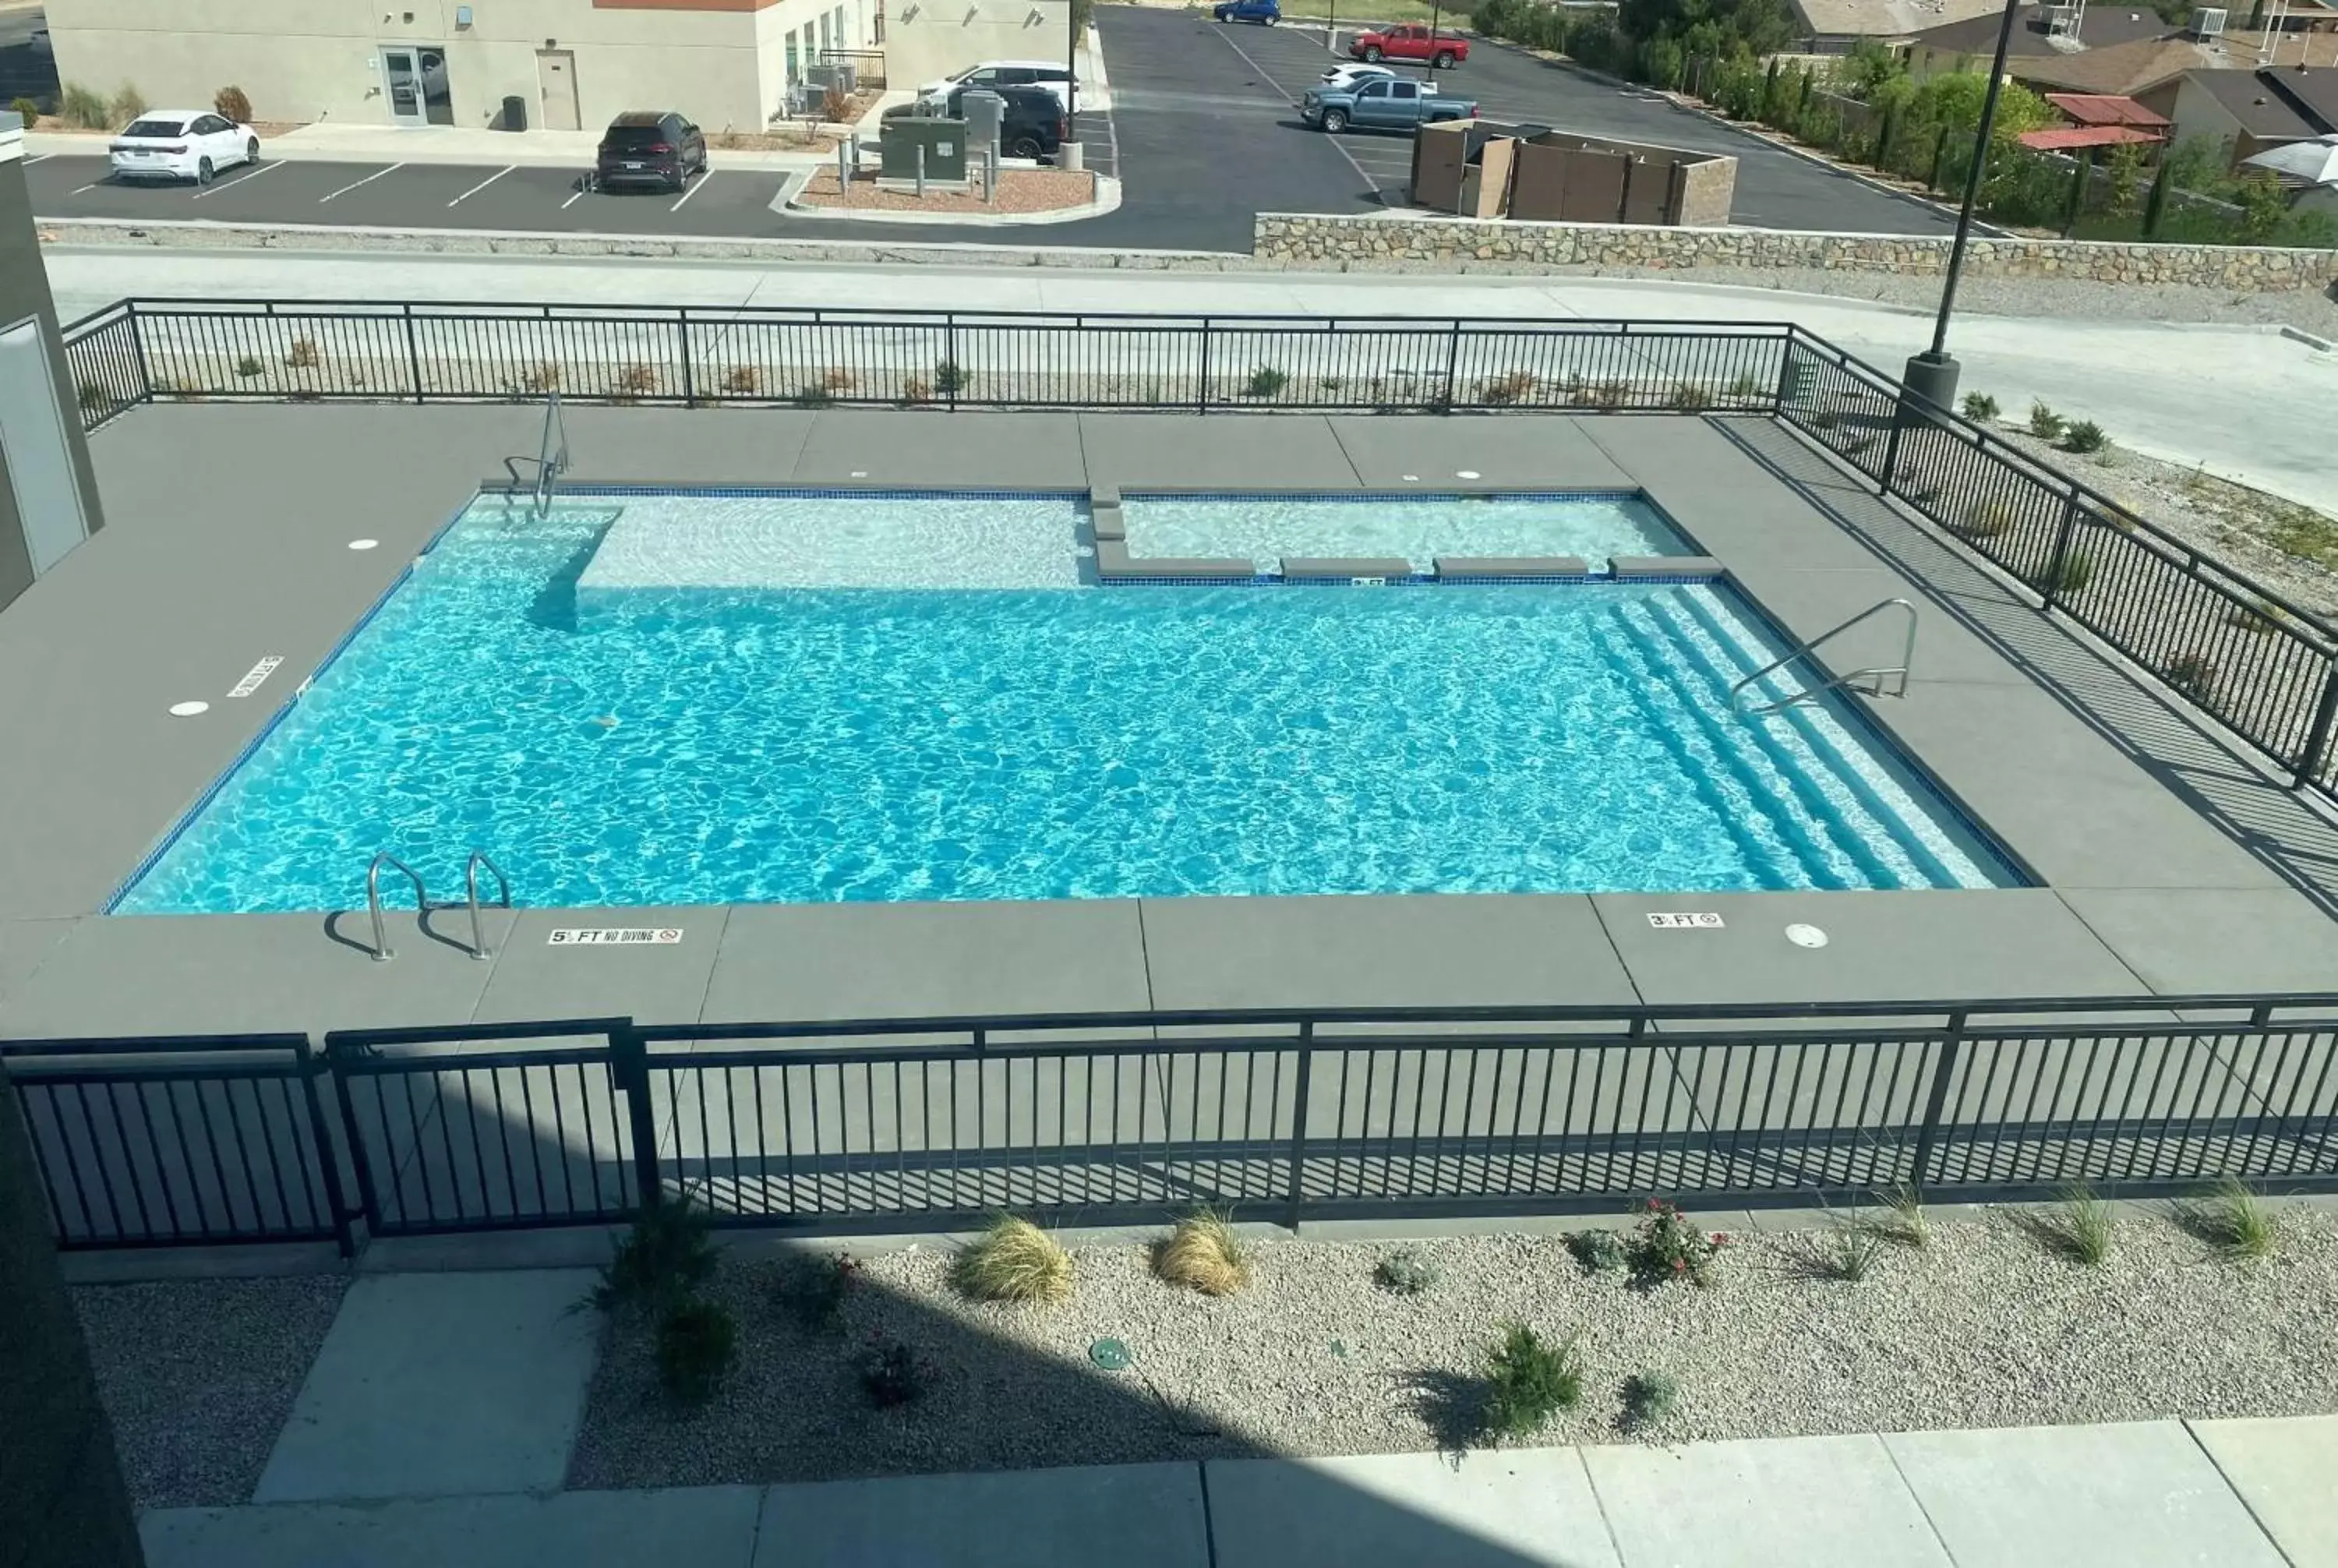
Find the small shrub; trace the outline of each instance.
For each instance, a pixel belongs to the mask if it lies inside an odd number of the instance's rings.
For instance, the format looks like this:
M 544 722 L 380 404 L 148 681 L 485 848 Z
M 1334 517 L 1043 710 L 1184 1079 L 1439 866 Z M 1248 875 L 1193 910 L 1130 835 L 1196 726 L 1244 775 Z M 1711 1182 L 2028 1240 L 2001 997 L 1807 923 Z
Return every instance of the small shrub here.
M 1574 1341 L 1552 1347 L 1524 1323 L 1511 1322 L 1503 1327 L 1500 1339 L 1488 1354 L 1486 1364 L 1487 1394 L 1483 1417 L 1484 1429 L 1497 1437 L 1521 1439 L 1542 1430 L 1555 1415 L 1579 1406 L 1583 1389 L 1582 1368 Z
M 63 87 L 60 101 L 60 115 L 70 127 L 85 130 L 110 130 L 108 104 L 103 97 L 84 84 L 67 83 Z
M 312 339 L 304 337 L 294 340 L 284 361 L 289 368 L 313 368 L 319 364 L 319 351 Z
M 2061 437 L 2067 421 L 2041 400 L 2033 402 L 2029 416 L 2029 428 L 2031 434 L 2038 439 L 2051 441 Z
M 1648 1371 L 1636 1374 L 1626 1379 L 1622 1391 L 1626 1425 L 1634 1430 L 1659 1424 L 1678 1406 L 1679 1386 L 1673 1377 L 1662 1372 Z
M 761 391 L 761 378 L 760 368 L 752 366 L 733 366 L 725 373 L 722 384 L 723 392 L 735 395 L 752 396 Z
M 1324 377 L 1320 379 L 1319 385 L 1323 391 L 1335 393 L 1341 390 L 1343 385 L 1342 377 Z M 1158 402 L 1157 393 L 1152 400 Z
M 1565 1239 L 1567 1248 L 1578 1265 L 1586 1272 L 1601 1272 L 1624 1269 L 1628 1260 L 1624 1240 L 1612 1230 L 1594 1230 L 1568 1233 Z
M 28 96 L 18 96 L 12 101 L 10 108 L 22 118 L 27 130 L 32 128 L 41 117 L 41 106 L 37 101 Z
M 634 361 L 621 368 L 612 383 L 616 392 L 629 397 L 652 394 L 657 391 L 661 382 L 656 368 L 645 363 Z
M 2163 672 L 2164 678 L 2171 688 L 2196 703 L 2206 705 L 2214 701 L 2217 671 L 2215 663 L 2204 654 L 2195 652 L 2178 654 L 2170 660 Z
M 2282 612 L 2271 604 L 2260 603 L 2254 606 L 2236 605 L 2228 610 L 2224 618 L 2225 622 L 2253 635 L 2270 635 L 2277 632 L 2286 618 Z
M 934 390 L 932 383 L 924 377 L 913 376 L 904 378 L 901 403 L 911 406 L 930 402 Z
M 968 380 L 965 373 L 955 360 L 946 359 L 937 363 L 933 378 L 934 391 L 942 396 L 953 396 L 965 389 Z
M 1652 1284 L 1680 1278 L 1703 1288 L 1714 1282 L 1715 1260 L 1727 1242 L 1720 1232 L 1704 1233 L 1691 1225 L 1674 1203 L 1652 1198 L 1646 1200 L 1646 1210 L 1627 1246 L 1627 1257 L 1635 1274 Z
M 1999 413 L 1999 405 L 1993 396 L 1978 392 L 1965 394 L 1961 401 L 1962 413 L 1968 420 L 1977 424 L 1987 424 L 1995 420 Z
M 1821 430 L 1832 430 L 1837 427 L 1841 421 L 1840 412 L 1832 409 L 1820 409 L 1808 414 L 1808 419 L 1812 427 Z
M 691 1299 L 714 1271 L 718 1259 L 706 1212 L 683 1200 L 671 1199 L 641 1210 L 587 1299 L 603 1312 L 639 1306 L 661 1311 Z
M 1245 386 L 1243 396 L 1257 399 L 1270 399 L 1279 396 L 1288 383 L 1288 377 L 1283 372 L 1270 367 L 1258 367 L 1252 371 Z
M 238 86 L 231 85 L 220 89 L 214 96 L 213 108 L 218 114 L 239 124 L 250 124 L 255 116 L 248 95 Z
M 1847 454 L 1856 456 L 1872 447 L 1878 438 L 1872 432 L 1862 432 L 1847 436 L 1842 442 L 1842 450 Z
M 1514 371 L 1485 383 L 1481 395 L 1485 403 L 1499 406 L 1514 405 L 1530 399 L 1537 387 L 1537 378 L 1528 372 Z
M 774 1281 L 772 1294 L 775 1303 L 803 1332 L 813 1334 L 834 1332 L 840 1327 L 846 1304 L 860 1278 L 860 1264 L 849 1255 L 813 1254 L 794 1255 L 786 1260 Z
M 125 82 L 117 91 L 109 106 L 113 126 L 123 128 L 148 112 L 149 104 L 134 85 Z
M 249 379 L 266 374 L 266 367 L 260 359 L 248 354 L 239 358 L 234 368 L 237 377 Z
M 1711 407 L 1713 400 L 1710 391 L 1699 383 L 1682 381 L 1675 385 L 1668 398 L 1669 406 L 1675 410 L 1684 412 L 1701 412 Z
M 833 406 L 835 399 L 827 387 L 818 384 L 808 384 L 799 388 L 792 396 L 791 401 L 800 407 L 810 409 L 825 408 Z
M 1628 383 L 1617 379 L 1600 383 L 1589 389 L 1588 398 L 1592 407 L 1602 411 L 1611 412 L 1621 409 L 1629 399 L 1632 388 Z
M 820 385 L 825 389 L 832 393 L 849 393 L 855 388 L 856 381 L 852 372 L 841 367 L 830 367 L 823 371 Z
M 547 360 L 540 362 L 523 377 L 523 386 L 528 392 L 541 396 L 558 389 L 562 381 L 562 367 L 556 362 Z
M 980 1239 L 960 1250 L 953 1262 L 952 1281 L 962 1294 L 977 1300 L 1016 1302 L 1061 1302 L 1073 1292 L 1073 1264 L 1068 1253 L 1053 1236 L 1027 1219 L 1001 1214 Z
M 1153 1259 L 1155 1273 L 1167 1283 L 1185 1286 L 1210 1296 L 1229 1295 L 1249 1282 L 1248 1253 L 1225 1216 L 1203 1208 L 1178 1221 L 1171 1236 L 1155 1247 Z
M 873 1338 L 856 1358 L 856 1371 L 865 1395 L 871 1405 L 882 1409 L 910 1404 L 925 1395 L 939 1374 L 936 1365 L 902 1342 Z
M 1733 401 L 1742 403 L 1762 399 L 1769 393 L 1763 382 L 1751 372 L 1741 372 L 1729 386 L 1728 394 Z
M 1961 523 L 1955 525 L 1954 531 L 1966 538 L 1978 539 L 1997 537 L 2009 532 L 2016 518 L 2012 507 L 2002 499 L 1986 498 L 1977 502 L 1970 508 Z
M 2204 1199 L 2190 1206 L 2185 1217 L 2187 1227 L 2230 1259 L 2259 1259 L 2271 1255 L 2278 1241 L 2278 1226 L 2274 1215 L 2256 1194 L 2235 1179 L 2225 1178 Z
M 2077 593 L 2091 582 L 2095 569 L 2094 558 L 2081 551 L 2071 551 L 2058 567 L 2051 564 L 2042 569 L 2032 583 L 2042 593 L 2051 594 Z
M 2069 423 L 2064 427 L 2060 443 L 2063 450 L 2074 454 L 2088 454 L 2099 452 L 2107 446 L 2107 437 L 2099 426 L 2091 421 L 2081 420 Z
M 1919 1250 L 1929 1248 L 1931 1239 L 1929 1220 L 1920 1194 L 1913 1188 L 1903 1184 L 1880 1196 L 1886 1212 L 1871 1223 L 1872 1230 L 1895 1245 Z
M 657 1323 L 656 1357 L 662 1384 L 671 1397 L 684 1405 L 702 1405 L 712 1396 L 733 1367 L 736 1352 L 736 1328 L 730 1313 L 722 1306 L 700 1300 L 684 1300 L 669 1308 Z
M 1415 1249 L 1402 1248 L 1381 1258 L 1375 1266 L 1374 1278 L 1381 1289 L 1399 1295 L 1416 1296 L 1426 1294 L 1435 1287 L 1440 1277 L 1439 1269 Z
M 83 382 L 78 388 L 79 407 L 85 413 L 95 413 L 111 407 L 115 400 L 110 390 L 100 382 Z
M 2106 1262 L 2112 1250 L 2115 1224 L 2109 1206 L 2082 1183 L 2068 1189 L 2055 1209 L 2034 1221 L 2037 1233 L 2052 1249 L 2071 1259 L 2091 1267 Z

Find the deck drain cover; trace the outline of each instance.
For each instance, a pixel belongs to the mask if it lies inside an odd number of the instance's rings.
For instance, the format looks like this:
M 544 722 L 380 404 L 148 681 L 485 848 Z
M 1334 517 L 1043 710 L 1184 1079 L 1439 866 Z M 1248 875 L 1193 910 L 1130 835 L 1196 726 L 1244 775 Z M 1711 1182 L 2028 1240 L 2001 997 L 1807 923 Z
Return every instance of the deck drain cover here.
M 1092 1361 L 1100 1367 L 1108 1371 L 1122 1371 L 1133 1364 L 1133 1354 L 1127 1345 L 1118 1338 L 1105 1338 L 1095 1340 L 1090 1347 L 1089 1355 Z
M 1456 472 L 1456 477 L 1466 480 L 1475 480 L 1481 477 L 1480 472 L 1473 470 L 1461 470 Z
M 1785 927 L 1786 937 L 1795 945 L 1807 948 L 1820 948 L 1828 945 L 1829 937 L 1823 930 L 1812 925 L 1795 923 Z
M 378 541 L 368 538 L 351 540 L 347 546 L 350 551 L 368 551 L 377 548 Z
M 168 710 L 171 715 L 176 717 L 190 717 L 199 715 L 208 710 L 209 703 L 201 701 L 188 701 L 172 704 Z

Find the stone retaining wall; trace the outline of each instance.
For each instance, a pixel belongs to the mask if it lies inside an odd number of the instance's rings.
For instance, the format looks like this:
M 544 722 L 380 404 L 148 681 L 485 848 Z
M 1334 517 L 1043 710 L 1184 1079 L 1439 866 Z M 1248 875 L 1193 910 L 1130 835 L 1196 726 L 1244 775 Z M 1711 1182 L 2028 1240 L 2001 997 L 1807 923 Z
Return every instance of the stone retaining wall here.
M 1262 213 L 1254 220 L 1254 256 L 1261 262 L 1341 270 L 1445 264 L 1460 270 L 1595 265 L 1691 269 L 1701 266 L 1813 268 L 1935 276 L 1944 270 L 1951 242 L 1942 238 L 1471 220 L 1438 217 L 1321 216 Z M 2114 283 L 2171 284 L 2252 291 L 2323 290 L 2338 279 L 2338 250 L 2011 239 L 1975 239 L 1969 246 L 1965 275 L 1981 278 L 2063 278 Z

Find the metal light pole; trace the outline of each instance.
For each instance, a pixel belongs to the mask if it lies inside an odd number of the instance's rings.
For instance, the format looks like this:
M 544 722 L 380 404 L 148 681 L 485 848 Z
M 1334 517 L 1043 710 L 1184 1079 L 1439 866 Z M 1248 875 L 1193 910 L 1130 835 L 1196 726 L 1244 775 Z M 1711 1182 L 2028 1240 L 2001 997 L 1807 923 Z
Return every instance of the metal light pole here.
M 1968 173 L 1930 348 L 1910 358 L 1902 376 L 1906 391 L 1944 409 L 1953 405 L 1960 368 L 1944 347 L 1979 192 L 1984 173 L 2019 0 L 2006 0 L 1979 120 L 1973 157 Z

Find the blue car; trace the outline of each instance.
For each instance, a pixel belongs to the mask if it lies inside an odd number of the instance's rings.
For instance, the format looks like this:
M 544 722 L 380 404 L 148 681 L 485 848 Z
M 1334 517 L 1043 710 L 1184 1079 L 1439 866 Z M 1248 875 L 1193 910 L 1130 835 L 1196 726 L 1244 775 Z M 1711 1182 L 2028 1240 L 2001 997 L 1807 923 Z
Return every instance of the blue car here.
M 1213 15 L 1218 23 L 1241 22 L 1254 22 L 1270 27 L 1280 21 L 1279 0 L 1223 0 L 1213 7 Z

